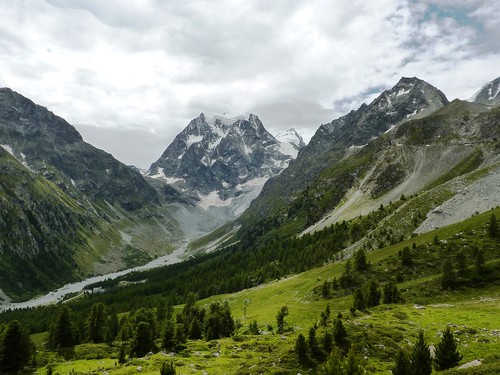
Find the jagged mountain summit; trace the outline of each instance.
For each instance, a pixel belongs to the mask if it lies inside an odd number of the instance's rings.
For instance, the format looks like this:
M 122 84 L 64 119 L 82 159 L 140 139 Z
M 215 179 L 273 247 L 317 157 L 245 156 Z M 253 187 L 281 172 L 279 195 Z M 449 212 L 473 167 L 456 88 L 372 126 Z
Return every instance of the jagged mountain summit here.
M 500 77 L 499 77 L 487 83 L 474 95 L 467 101 L 478 103 L 490 105 L 495 105 L 500 104 Z
M 261 216 L 278 207 L 289 203 L 297 193 L 308 186 L 313 180 L 317 176 L 329 166 L 345 157 L 349 150 L 362 147 L 383 133 L 391 131 L 403 123 L 413 119 L 423 117 L 444 106 L 448 101 L 446 97 L 441 91 L 424 81 L 414 77 L 410 78 L 402 77 L 394 87 L 383 92 L 369 104 L 362 104 L 359 108 L 331 122 L 320 126 L 308 144 L 301 151 L 296 159 L 278 176 L 268 181 L 258 199 L 255 200 L 246 216 Z
M 235 117 L 202 114 L 190 122 L 182 132 L 178 134 L 159 159 L 150 166 L 147 177 L 163 180 L 185 193 L 197 198 L 201 206 L 207 209 L 211 207 L 228 207 L 234 215 L 240 214 L 247 208 L 250 201 L 257 196 L 266 180 L 280 173 L 297 154 L 304 143 L 301 137 L 293 129 L 281 135 L 281 142 L 267 131 L 258 117 L 252 114 Z

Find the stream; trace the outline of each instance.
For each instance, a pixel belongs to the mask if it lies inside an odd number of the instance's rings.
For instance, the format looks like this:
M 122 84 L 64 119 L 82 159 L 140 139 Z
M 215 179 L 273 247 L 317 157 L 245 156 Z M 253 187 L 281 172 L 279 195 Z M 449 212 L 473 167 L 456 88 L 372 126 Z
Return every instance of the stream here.
M 159 257 L 144 265 L 131 268 L 120 271 L 98 276 L 95 276 L 78 282 L 67 284 L 60 288 L 44 295 L 36 297 L 28 301 L 16 303 L 4 302 L 0 302 L 0 312 L 11 309 L 18 309 L 29 308 L 56 303 L 69 294 L 81 292 L 87 285 L 102 281 L 109 279 L 114 279 L 134 271 L 142 271 L 177 263 L 183 261 L 186 257 L 187 242 L 170 254 Z

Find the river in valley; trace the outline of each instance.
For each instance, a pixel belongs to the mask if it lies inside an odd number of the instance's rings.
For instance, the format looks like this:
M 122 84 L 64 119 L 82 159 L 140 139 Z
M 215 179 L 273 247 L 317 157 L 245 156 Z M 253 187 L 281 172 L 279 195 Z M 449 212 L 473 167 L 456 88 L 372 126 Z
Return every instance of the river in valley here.
M 37 297 L 27 301 L 18 303 L 0 302 L 0 311 L 11 309 L 18 309 L 35 307 L 55 303 L 63 299 L 66 295 L 80 292 L 88 285 L 109 279 L 114 279 L 134 271 L 142 271 L 163 266 L 177 263 L 183 261 L 186 257 L 187 242 L 170 254 L 159 257 L 144 265 L 116 272 L 89 278 L 82 281 L 69 284 L 66 285 L 45 295 Z

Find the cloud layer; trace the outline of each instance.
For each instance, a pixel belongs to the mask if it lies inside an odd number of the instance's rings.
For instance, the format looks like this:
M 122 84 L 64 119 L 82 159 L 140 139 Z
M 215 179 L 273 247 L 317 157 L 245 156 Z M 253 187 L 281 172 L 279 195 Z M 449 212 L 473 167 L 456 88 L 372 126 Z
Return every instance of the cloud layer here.
M 277 0 L 271 1 L 209 0 L 135 0 L 124 3 L 117 0 L 47 0 L 43 1 L 17 1 L 0 3 L 0 86 L 8 86 L 59 114 L 77 127 L 88 141 L 112 153 L 122 161 L 146 167 L 155 160 L 183 127 L 200 112 L 237 113 L 250 112 L 258 114 L 266 127 L 276 131 L 295 126 L 308 139 L 320 124 L 327 122 L 372 99 L 382 90 L 393 86 L 401 76 L 418 76 L 444 91 L 449 98 L 467 98 L 488 81 L 500 75 L 500 4 L 495 0 L 382 0 L 378 1 L 350 0 Z

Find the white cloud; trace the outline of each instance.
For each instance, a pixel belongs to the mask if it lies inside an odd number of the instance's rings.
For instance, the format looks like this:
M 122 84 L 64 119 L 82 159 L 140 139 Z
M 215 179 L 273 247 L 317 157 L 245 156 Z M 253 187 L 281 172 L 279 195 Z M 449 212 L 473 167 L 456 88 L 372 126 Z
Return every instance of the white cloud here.
M 148 166 L 187 123 L 201 112 L 256 113 L 270 129 L 281 130 L 292 126 L 311 134 L 321 125 L 370 100 L 379 92 L 395 84 L 401 76 L 417 76 L 440 88 L 450 97 L 467 98 L 487 81 L 499 76 L 500 50 L 498 35 L 500 11 L 496 0 L 427 0 L 423 1 L 297 0 L 252 1 L 232 0 L 209 1 L 205 0 L 132 0 L 125 5 L 119 0 L 45 0 L 47 1 L 0 3 L 0 86 L 8 86 L 56 112 L 87 134 L 85 138 L 129 163 L 133 162 L 142 167 Z M 134 136 L 132 141 L 125 141 L 125 135 Z

